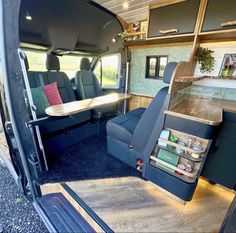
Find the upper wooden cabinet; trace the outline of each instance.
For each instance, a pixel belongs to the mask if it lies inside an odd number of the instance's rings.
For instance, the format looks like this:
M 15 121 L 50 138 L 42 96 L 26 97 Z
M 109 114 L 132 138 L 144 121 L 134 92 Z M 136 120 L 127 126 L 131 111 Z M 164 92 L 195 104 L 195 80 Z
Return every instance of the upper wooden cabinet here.
M 205 15 L 203 22 L 201 31 L 204 32 L 232 29 L 232 28 L 236 29 L 236 0 L 208 0 Z
M 181 1 L 170 5 L 162 6 L 155 8 L 150 8 L 149 21 L 147 37 L 149 38 L 162 37 L 173 35 L 188 34 L 192 34 L 195 32 L 195 28 L 200 4 L 200 0 L 187 0 L 185 1 Z

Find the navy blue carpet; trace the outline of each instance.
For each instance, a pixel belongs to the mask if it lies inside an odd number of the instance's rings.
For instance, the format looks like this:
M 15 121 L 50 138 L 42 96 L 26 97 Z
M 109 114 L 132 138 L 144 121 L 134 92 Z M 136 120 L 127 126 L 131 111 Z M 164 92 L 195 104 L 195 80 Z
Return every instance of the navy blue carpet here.
M 121 162 L 115 158 L 107 154 L 106 149 L 106 136 L 94 136 L 89 138 L 88 138 L 83 141 L 73 145 L 68 148 L 60 154 L 55 155 L 50 157 L 50 168 L 45 177 L 41 179 L 41 183 L 47 183 L 62 182 L 82 180 L 96 179 L 109 178 L 121 177 L 134 176 L 141 177 L 141 173 L 125 164 Z

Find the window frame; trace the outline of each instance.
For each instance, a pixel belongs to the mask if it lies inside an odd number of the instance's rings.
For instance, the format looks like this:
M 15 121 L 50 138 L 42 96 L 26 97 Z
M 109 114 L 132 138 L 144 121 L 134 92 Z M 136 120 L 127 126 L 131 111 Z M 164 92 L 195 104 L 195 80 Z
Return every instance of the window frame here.
M 98 66 L 100 66 L 100 78 L 97 79 L 101 82 L 99 83 L 102 89 L 118 89 L 120 86 L 121 70 L 121 54 L 119 53 L 112 53 L 114 54 L 109 54 L 102 56 L 98 58 L 96 63 L 93 69 L 93 73 L 95 71 Z M 102 59 L 106 57 L 114 56 L 117 55 L 118 57 L 117 75 L 117 76 L 116 80 L 117 78 L 116 86 L 107 86 L 103 87 L 102 82 L 103 77 L 102 79 L 103 68 Z
M 149 55 L 151 56 L 146 56 L 146 69 L 145 78 L 148 79 L 157 80 L 161 80 L 164 78 L 160 76 L 159 77 L 160 69 L 160 62 L 161 58 L 166 58 L 167 60 L 166 64 L 168 64 L 168 55 Z M 155 76 L 150 76 L 150 61 L 153 57 L 154 58 L 156 59 Z

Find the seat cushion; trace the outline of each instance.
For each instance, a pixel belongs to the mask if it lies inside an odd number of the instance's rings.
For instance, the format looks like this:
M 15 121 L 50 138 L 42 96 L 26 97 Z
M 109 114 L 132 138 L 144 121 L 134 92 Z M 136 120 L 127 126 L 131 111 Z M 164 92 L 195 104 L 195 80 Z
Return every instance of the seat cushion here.
M 46 96 L 50 105 L 52 106 L 54 105 L 58 105 L 63 103 L 59 92 L 58 89 L 57 84 L 55 81 L 54 83 L 44 86 L 44 89 L 43 87 Z
M 140 109 L 136 109 L 123 115 L 121 115 L 107 122 L 106 131 L 107 129 L 107 135 L 113 138 L 129 145 L 134 131 L 142 115 L 142 113 L 146 110 L 143 108 L 138 108 Z
M 45 114 L 45 110 L 48 106 L 49 108 L 49 103 L 44 92 L 42 87 L 38 87 L 34 88 L 31 88 L 31 92 L 33 100 L 33 102 L 36 107 L 36 114 L 38 117 L 46 115 Z
M 139 118 L 141 118 L 142 114 L 145 112 L 146 108 L 138 108 L 136 109 L 135 109 L 127 113 L 127 114 L 131 114 L 137 116 Z
M 52 133 L 54 133 L 58 131 L 68 129 L 66 128 L 72 127 L 90 120 L 91 116 L 91 115 L 90 111 L 84 111 L 86 112 L 77 113 L 70 117 L 65 117 L 61 118 L 55 117 L 56 118 L 51 117 L 50 120 L 49 120 L 42 125 L 40 127 L 40 131 L 43 136 L 47 136 Z

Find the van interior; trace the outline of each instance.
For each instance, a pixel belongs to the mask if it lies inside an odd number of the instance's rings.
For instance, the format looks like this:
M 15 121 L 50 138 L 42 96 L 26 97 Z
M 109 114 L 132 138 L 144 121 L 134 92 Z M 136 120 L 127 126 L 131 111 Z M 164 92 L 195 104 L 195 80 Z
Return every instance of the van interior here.
M 51 232 L 213 232 L 229 232 L 235 230 L 236 150 L 236 26 L 235 16 L 236 2 L 232 0 L 163 0 L 140 1 L 76 0 L 42 0 L 38 1 L 22 0 L 10 7 L 16 9 L 8 17 L 16 13 L 20 16 L 12 25 L 14 49 L 8 56 L 16 60 L 7 63 L 10 70 L 19 69 L 19 78 L 10 75 L 4 83 L 10 91 L 16 117 L 20 139 L 16 139 L 16 133 L 9 122 L 12 122 L 10 108 L 4 107 L 4 101 L 9 97 L 2 98 L 3 119 L 11 157 L 16 172 L 21 178 L 21 186 L 26 196 L 33 201 L 36 209 Z M 20 141 L 23 146 L 22 153 L 19 148 Z

